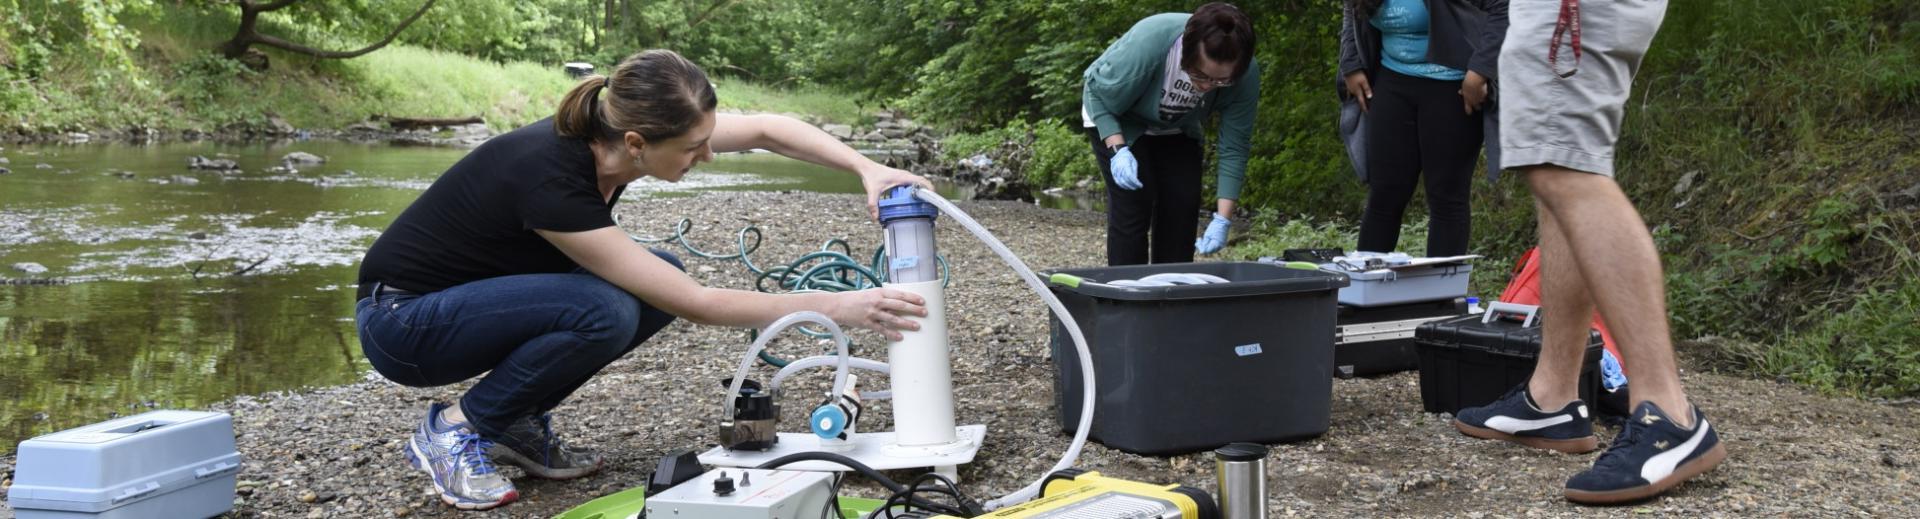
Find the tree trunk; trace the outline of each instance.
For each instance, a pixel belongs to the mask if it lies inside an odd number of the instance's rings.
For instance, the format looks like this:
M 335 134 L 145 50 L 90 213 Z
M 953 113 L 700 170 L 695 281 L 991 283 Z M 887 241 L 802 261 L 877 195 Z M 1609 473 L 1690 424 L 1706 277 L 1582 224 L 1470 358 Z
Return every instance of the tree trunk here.
M 285 8 L 300 0 L 279 0 L 266 4 L 257 4 L 249 0 L 237 0 L 241 10 L 241 22 L 235 36 L 218 47 L 221 54 L 231 59 L 239 59 L 247 53 L 253 45 L 260 45 L 324 59 L 349 59 L 370 53 L 391 43 L 404 30 L 424 15 L 438 0 L 427 0 L 417 11 L 401 22 L 380 41 L 360 49 L 351 51 L 332 51 L 317 49 L 257 32 L 258 14 Z
M 603 0 L 603 18 L 600 30 L 611 33 L 614 27 L 615 0 Z

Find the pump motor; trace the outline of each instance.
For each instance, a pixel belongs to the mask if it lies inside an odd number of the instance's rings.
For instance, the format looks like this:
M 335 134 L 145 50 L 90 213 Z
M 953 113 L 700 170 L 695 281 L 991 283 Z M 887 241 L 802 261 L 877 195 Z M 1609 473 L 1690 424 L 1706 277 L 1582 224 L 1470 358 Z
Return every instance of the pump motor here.
M 733 403 L 729 408 L 732 412 L 731 416 L 723 417 L 719 427 L 719 444 L 729 450 L 768 450 L 778 443 L 777 429 L 779 414 L 779 406 L 771 392 L 765 390 L 756 380 L 743 380 L 739 394 L 728 396 Z M 722 379 L 722 386 L 727 388 L 733 379 Z

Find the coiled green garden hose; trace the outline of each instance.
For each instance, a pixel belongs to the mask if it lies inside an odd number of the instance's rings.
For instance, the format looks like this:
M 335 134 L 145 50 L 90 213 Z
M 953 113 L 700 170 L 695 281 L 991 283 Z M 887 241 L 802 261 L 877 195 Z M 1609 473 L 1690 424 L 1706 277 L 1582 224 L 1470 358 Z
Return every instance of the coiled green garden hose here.
M 719 254 L 700 249 L 690 242 L 688 235 L 694 230 L 691 219 L 683 218 L 675 225 L 671 235 L 664 237 L 641 236 L 628 232 L 629 237 L 637 242 L 647 244 L 676 243 L 696 257 L 715 260 L 738 260 L 755 276 L 754 287 L 757 291 L 770 293 L 846 292 L 882 286 L 887 281 L 887 269 L 883 268 L 885 255 L 885 246 L 876 249 L 867 265 L 854 260 L 852 248 L 844 239 L 832 238 L 823 243 L 819 250 L 804 255 L 784 265 L 763 269 L 753 261 L 752 255 L 762 244 L 764 236 L 759 227 L 749 224 L 736 233 L 736 253 Z M 758 358 L 774 367 L 785 367 L 789 362 L 763 349 Z M 943 256 L 938 258 L 943 288 L 951 281 L 949 265 Z M 830 338 L 830 333 L 802 326 L 798 328 L 801 333 L 814 338 Z M 749 330 L 749 342 L 757 338 L 758 330 Z

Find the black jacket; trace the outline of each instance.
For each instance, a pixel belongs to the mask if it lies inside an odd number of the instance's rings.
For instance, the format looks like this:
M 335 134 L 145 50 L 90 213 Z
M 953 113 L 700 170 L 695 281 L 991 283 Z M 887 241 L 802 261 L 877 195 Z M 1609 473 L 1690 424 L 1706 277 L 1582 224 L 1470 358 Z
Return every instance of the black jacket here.
M 1456 69 L 1472 71 L 1487 79 L 1493 92 L 1497 92 L 1499 56 L 1508 26 L 1507 0 L 1425 0 L 1430 14 L 1430 32 L 1427 61 Z M 1355 12 L 1351 1 L 1344 1 L 1342 25 L 1340 30 L 1339 71 L 1335 84 L 1343 104 L 1340 131 L 1361 179 L 1365 181 L 1363 162 L 1365 143 L 1360 142 L 1358 104 L 1346 93 L 1345 76 L 1359 70 L 1372 78 L 1380 65 L 1381 34 L 1364 17 Z M 1499 146 L 1497 94 L 1492 94 L 1485 108 L 1483 123 L 1489 177 L 1497 176 L 1499 168 Z

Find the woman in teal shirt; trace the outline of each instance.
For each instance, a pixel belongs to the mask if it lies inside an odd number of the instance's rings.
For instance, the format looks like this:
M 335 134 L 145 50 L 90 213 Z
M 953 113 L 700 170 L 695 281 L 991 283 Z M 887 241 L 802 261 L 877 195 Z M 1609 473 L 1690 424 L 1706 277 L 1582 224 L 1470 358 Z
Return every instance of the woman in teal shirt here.
M 1241 190 L 1259 93 L 1260 66 L 1253 60 L 1255 37 L 1247 15 L 1226 3 L 1208 3 L 1190 14 L 1166 13 L 1144 18 L 1106 49 L 1084 72 L 1082 123 L 1090 132 L 1094 151 L 1107 180 L 1109 265 L 1191 262 L 1196 251 L 1211 254 L 1226 244 L 1228 224 Z M 1216 205 L 1206 233 L 1195 239 L 1204 164 L 1202 123 L 1220 113 Z
M 1473 167 L 1483 145 L 1496 143 L 1497 117 L 1487 116 L 1501 46 L 1506 32 L 1506 0 L 1347 0 L 1341 34 L 1340 70 L 1345 87 L 1346 101 L 1364 112 L 1356 163 L 1369 187 L 1357 250 L 1387 252 L 1397 249 L 1403 214 L 1416 188 L 1424 179 L 1429 213 L 1428 256 L 1453 256 L 1467 253 L 1470 230 L 1470 192 Z M 1497 146 L 1488 147 L 1489 159 L 1497 158 Z M 1349 147 L 1357 142 L 1349 135 Z

